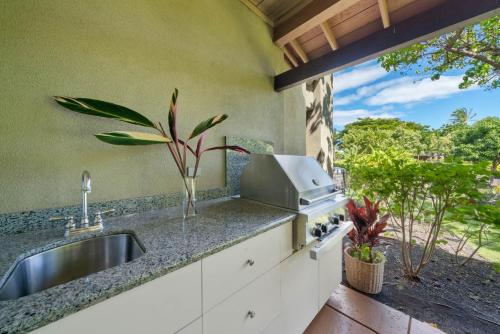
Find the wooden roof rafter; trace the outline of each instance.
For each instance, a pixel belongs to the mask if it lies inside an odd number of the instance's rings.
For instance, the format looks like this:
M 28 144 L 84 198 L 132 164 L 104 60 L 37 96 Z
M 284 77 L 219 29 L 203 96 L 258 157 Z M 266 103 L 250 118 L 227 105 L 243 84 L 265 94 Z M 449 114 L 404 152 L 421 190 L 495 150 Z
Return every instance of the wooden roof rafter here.
M 319 26 L 330 18 L 351 6 L 359 0 L 316 0 L 311 2 L 298 13 L 274 28 L 274 42 L 280 46 L 284 45 L 301 36 L 301 35 L 315 27 Z
M 291 70 L 275 76 L 275 90 L 281 90 L 357 63 L 371 59 L 383 53 L 418 42 L 478 21 L 499 13 L 500 0 L 239 0 L 260 12 L 259 16 L 263 16 L 272 21 L 273 31 L 273 40 L 277 46 L 283 50 L 285 60 L 290 64 Z
M 378 3 L 382 20 L 384 28 L 388 28 L 390 25 L 390 19 L 388 7 L 387 2 L 387 0 L 378 0 Z
M 283 49 L 285 55 L 287 59 L 293 67 L 297 67 L 299 64 L 297 60 L 293 54 L 288 50 L 286 46 L 284 46 Z
M 328 24 L 328 21 L 322 22 L 320 26 L 332 50 L 334 51 L 339 48 L 338 43 L 331 29 Z
M 290 44 L 293 49 L 298 56 L 299 56 L 303 63 L 306 63 L 310 60 L 309 59 L 307 55 L 304 51 L 299 42 L 295 39 L 291 41 L 290 40 Z
M 355 65 L 376 57 L 386 52 L 405 47 L 460 28 L 470 24 L 474 24 L 492 16 L 500 14 L 500 0 L 482 0 L 475 2 L 472 7 L 470 0 L 446 0 L 439 5 L 400 22 L 393 24 L 390 29 L 383 29 L 322 56 L 276 76 L 274 86 L 276 91 L 280 91 L 309 80 L 321 77 L 336 70 Z

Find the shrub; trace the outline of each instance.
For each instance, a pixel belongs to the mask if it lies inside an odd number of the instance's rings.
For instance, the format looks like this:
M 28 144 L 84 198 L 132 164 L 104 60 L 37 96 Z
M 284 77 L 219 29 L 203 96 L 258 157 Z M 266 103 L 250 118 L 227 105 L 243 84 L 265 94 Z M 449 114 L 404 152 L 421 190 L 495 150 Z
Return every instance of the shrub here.
M 488 178 L 485 164 L 469 165 L 454 161 L 450 161 L 442 163 L 430 163 L 418 161 L 409 157 L 406 153 L 395 150 L 389 149 L 384 151 L 375 151 L 370 154 L 360 156 L 350 167 L 351 187 L 359 194 L 370 194 L 380 198 L 391 217 L 391 221 L 399 231 L 397 235 L 401 242 L 401 259 L 405 273 L 409 278 L 417 279 L 420 272 L 430 261 L 435 251 L 445 214 L 451 209 L 460 205 L 465 205 L 480 198 L 480 183 L 485 183 Z M 414 233 L 414 225 L 419 222 L 424 222 L 430 224 L 425 236 L 422 250 L 416 251 Z

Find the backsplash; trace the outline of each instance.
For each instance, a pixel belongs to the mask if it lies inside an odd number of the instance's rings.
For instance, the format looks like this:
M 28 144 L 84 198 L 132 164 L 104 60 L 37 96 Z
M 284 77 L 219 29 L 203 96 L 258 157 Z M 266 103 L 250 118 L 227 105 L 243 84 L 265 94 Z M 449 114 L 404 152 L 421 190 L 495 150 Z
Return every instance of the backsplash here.
M 244 168 L 250 159 L 249 155 L 230 150 L 226 150 L 226 185 L 229 195 L 236 195 L 240 193 L 240 178 Z M 265 141 L 248 138 L 232 136 L 225 136 L 226 145 L 236 145 L 244 148 L 248 150 L 252 153 L 265 154 L 274 154 L 274 147 L 273 143 Z
M 49 222 L 50 217 L 69 216 L 74 216 L 77 223 L 78 223 L 82 210 L 81 205 L 73 205 L 64 207 L 41 209 L 0 214 L 0 234 L 14 234 L 29 231 L 60 227 L 62 231 L 64 223 L 60 222 Z M 179 205 L 179 193 L 164 194 L 107 201 L 101 202 L 89 203 L 89 215 L 92 220 L 96 211 L 102 211 L 110 209 L 116 209 L 113 213 L 107 216 L 118 216 L 155 210 Z M 219 188 L 197 191 L 197 201 L 212 199 L 239 194 L 240 185 L 239 179 L 244 168 L 249 160 L 249 155 L 226 150 L 226 184 L 225 188 Z M 238 145 L 247 149 L 253 153 L 268 154 L 272 154 L 274 150 L 272 143 L 254 139 L 230 136 L 226 138 L 226 145 Z
M 78 223 L 82 208 L 79 205 L 56 208 L 42 209 L 10 213 L 0 214 L 0 234 L 12 234 L 21 233 L 27 231 L 38 230 L 59 227 L 62 229 L 64 224 L 60 222 L 49 222 L 50 217 L 65 216 L 74 216 Z M 91 219 L 93 219 L 93 213 L 99 210 L 115 209 L 116 211 L 107 216 L 118 216 L 160 209 L 178 205 L 180 193 L 170 193 L 157 195 L 92 203 L 89 204 L 89 214 Z M 197 192 L 197 200 L 203 200 L 213 199 L 227 196 L 228 192 L 225 188 L 217 188 L 208 190 L 201 190 Z

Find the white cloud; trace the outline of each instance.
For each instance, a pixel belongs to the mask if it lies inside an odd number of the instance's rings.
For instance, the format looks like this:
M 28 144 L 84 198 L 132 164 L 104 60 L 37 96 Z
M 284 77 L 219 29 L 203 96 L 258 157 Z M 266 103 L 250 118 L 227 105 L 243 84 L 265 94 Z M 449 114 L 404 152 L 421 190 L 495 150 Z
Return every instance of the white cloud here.
M 361 97 L 356 94 L 351 94 L 344 97 L 334 98 L 333 102 L 335 106 L 347 105 L 360 99 L 360 98 Z
M 333 122 L 335 126 L 344 126 L 355 121 L 360 118 L 367 118 L 365 117 L 374 118 L 394 118 L 401 117 L 403 114 L 396 112 L 390 112 L 386 109 L 392 109 L 390 108 L 383 108 L 379 110 L 356 109 L 350 110 L 333 110 Z
M 333 80 L 333 91 L 335 95 L 345 90 L 355 88 L 369 83 L 388 75 L 386 71 L 378 65 L 369 66 L 357 67 L 351 71 L 334 75 Z
M 399 85 L 403 83 L 413 82 L 413 79 L 409 77 L 404 77 L 402 78 L 398 78 L 380 82 L 375 84 L 369 85 L 364 86 L 357 89 L 355 93 L 342 97 L 334 98 L 334 105 L 340 106 L 341 105 L 346 105 L 360 100 L 366 97 L 371 96 L 381 90 L 388 87 Z
M 461 76 L 442 76 L 439 80 L 433 81 L 429 78 L 424 79 L 417 81 L 409 81 L 401 83 L 385 88 L 366 100 L 366 105 L 383 105 L 391 103 L 398 103 L 403 104 L 419 102 L 436 99 L 444 98 L 454 94 L 462 92 L 458 87 L 459 83 L 463 80 Z M 473 87 L 470 89 L 477 89 L 477 87 Z

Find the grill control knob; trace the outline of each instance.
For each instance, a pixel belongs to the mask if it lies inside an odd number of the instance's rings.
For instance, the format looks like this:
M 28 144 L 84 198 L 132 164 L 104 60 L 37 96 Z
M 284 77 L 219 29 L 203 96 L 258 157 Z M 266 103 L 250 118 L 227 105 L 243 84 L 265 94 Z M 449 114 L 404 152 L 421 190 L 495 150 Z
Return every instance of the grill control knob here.
M 333 216 L 329 218 L 330 223 L 333 224 L 338 225 L 340 221 L 339 217 L 337 216 Z
M 322 233 L 327 233 L 328 229 L 327 225 L 325 224 L 321 224 L 321 228 L 320 226 Z
M 319 227 L 314 227 L 312 230 L 312 234 L 316 237 L 321 237 L 322 233 L 321 228 Z

